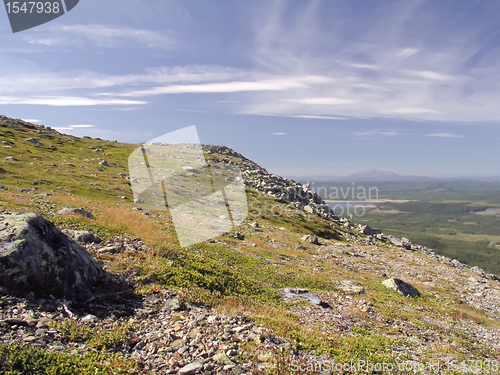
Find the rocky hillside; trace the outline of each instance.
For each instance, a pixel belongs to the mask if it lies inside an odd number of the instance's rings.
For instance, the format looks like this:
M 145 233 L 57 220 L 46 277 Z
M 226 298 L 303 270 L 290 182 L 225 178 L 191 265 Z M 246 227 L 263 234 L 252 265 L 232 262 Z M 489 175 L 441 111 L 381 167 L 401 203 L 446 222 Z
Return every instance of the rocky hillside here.
M 249 217 L 235 231 L 187 248 L 180 249 L 169 213 L 138 209 L 134 203 L 127 168 L 127 158 L 137 145 L 63 135 L 52 129 L 0 116 L 0 373 L 73 373 L 265 374 L 316 373 L 322 363 L 323 373 L 404 374 L 482 374 L 497 373 L 500 354 L 500 285 L 497 276 L 438 255 L 429 249 L 338 216 L 307 186 L 276 176 L 225 146 L 203 146 L 207 161 L 238 164 L 243 171 L 249 204 Z M 347 371 L 326 366 L 357 363 Z

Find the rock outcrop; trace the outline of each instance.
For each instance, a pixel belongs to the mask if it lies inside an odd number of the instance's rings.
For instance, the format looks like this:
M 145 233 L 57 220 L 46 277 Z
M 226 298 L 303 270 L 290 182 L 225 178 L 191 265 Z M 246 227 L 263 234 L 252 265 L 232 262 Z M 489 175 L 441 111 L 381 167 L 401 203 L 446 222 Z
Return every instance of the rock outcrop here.
M 335 214 L 333 209 L 328 206 L 322 198 L 311 189 L 309 184 L 301 184 L 297 182 L 268 172 L 264 169 L 235 151 L 223 146 L 202 145 L 203 149 L 206 154 L 210 155 L 207 159 L 213 162 L 218 162 L 223 161 L 229 164 L 238 164 L 242 170 L 242 174 L 245 180 L 245 185 L 255 189 L 268 196 L 272 197 L 278 202 L 288 204 L 289 208 L 303 211 L 308 214 L 319 216 L 325 219 L 339 223 L 340 219 Z
M 12 295 L 20 295 L 32 292 L 36 295 L 51 294 L 56 296 L 79 299 L 88 298 L 90 290 L 103 280 L 104 273 L 97 263 L 87 250 L 72 240 L 40 215 L 32 213 L 9 213 L 5 212 L 0 214 L 0 288 Z

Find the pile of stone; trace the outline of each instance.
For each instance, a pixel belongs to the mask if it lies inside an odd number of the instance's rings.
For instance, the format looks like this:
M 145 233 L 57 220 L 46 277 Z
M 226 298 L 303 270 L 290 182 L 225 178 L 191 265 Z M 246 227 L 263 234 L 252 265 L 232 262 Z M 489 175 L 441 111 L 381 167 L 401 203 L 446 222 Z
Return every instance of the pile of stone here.
M 206 373 L 225 374 L 252 374 L 269 369 L 279 352 L 291 347 L 289 342 L 266 328 L 253 322 L 242 316 L 228 316 L 217 312 L 207 307 L 200 307 L 184 302 L 176 292 L 171 290 L 163 290 L 156 294 L 139 300 L 127 300 L 114 304 L 108 302 L 100 305 L 94 302 L 90 302 L 73 306 L 65 301 L 49 298 L 44 299 L 8 297 L 0 297 L 0 342 L 8 344 L 17 343 L 28 343 L 39 348 L 60 353 L 83 354 L 97 349 L 88 346 L 86 342 L 74 341 L 65 337 L 63 332 L 54 327 L 54 323 L 69 319 L 92 328 L 110 330 L 118 325 L 129 326 L 127 335 L 108 349 L 120 353 L 123 358 L 138 362 L 141 370 L 145 373 L 184 374 Z M 309 360 L 315 358 L 307 353 L 297 352 L 298 358 Z M 250 353 L 246 351 L 248 347 L 253 348 Z
M 249 187 L 255 189 L 268 196 L 272 197 L 278 202 L 288 204 L 289 208 L 301 210 L 308 214 L 320 216 L 325 219 L 340 223 L 340 220 L 322 198 L 311 189 L 309 184 L 302 184 L 270 173 L 253 162 L 245 158 L 240 154 L 224 146 L 219 146 L 203 145 L 203 150 L 208 156 L 209 162 L 225 162 L 231 164 L 236 164 L 241 168 L 245 183 Z
M 500 280 L 500 279 L 496 274 L 487 273 L 482 269 L 476 266 L 471 267 L 455 259 L 448 258 L 448 257 L 436 254 L 433 250 L 428 248 L 425 246 L 414 243 L 408 239 L 403 237 L 401 238 L 395 237 L 391 235 L 386 235 L 380 230 L 375 228 L 371 228 L 367 225 L 358 225 L 357 227 L 358 231 L 365 235 L 367 235 L 370 241 L 357 241 L 366 244 L 379 244 L 378 241 L 392 245 L 395 247 L 413 251 L 419 251 L 440 262 L 459 268 L 468 268 L 482 277 L 492 280 Z

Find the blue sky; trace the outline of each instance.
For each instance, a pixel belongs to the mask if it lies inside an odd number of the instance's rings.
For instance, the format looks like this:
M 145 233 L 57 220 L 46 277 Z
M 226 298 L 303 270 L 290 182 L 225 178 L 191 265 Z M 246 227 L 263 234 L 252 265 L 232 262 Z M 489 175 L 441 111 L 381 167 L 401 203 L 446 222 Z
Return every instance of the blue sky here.
M 224 144 L 243 154 L 274 173 L 291 176 L 312 175 L 343 175 L 376 168 L 401 174 L 438 176 L 500 175 L 500 1 L 344 1 L 192 0 L 170 1 L 122 0 L 80 0 L 78 6 L 62 17 L 33 29 L 12 35 L 5 10 L 0 12 L 0 113 L 12 117 L 33 120 L 67 133 L 138 143 L 187 126 L 196 125 L 202 143 Z

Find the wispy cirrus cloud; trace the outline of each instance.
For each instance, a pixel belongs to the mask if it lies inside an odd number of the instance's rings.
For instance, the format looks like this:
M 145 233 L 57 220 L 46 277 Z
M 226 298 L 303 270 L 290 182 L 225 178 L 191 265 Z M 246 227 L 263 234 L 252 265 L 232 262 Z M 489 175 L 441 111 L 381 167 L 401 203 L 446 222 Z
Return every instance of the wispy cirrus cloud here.
M 321 106 L 327 106 L 345 104 L 355 103 L 357 100 L 350 99 L 330 97 L 314 97 L 310 98 L 290 99 L 283 99 L 291 102 L 310 105 Z
M 95 125 L 85 124 L 77 124 L 73 125 L 69 125 L 62 127 L 54 127 L 55 130 L 77 130 L 84 129 L 95 128 Z
M 442 132 L 444 133 L 436 133 L 426 134 L 423 136 L 429 137 L 448 138 L 464 138 L 464 136 L 463 135 L 455 134 L 447 132 Z
M 349 118 L 344 117 L 334 116 L 314 115 L 290 115 L 286 117 L 298 118 L 311 119 L 331 120 L 346 120 Z
M 216 94 L 228 94 L 223 106 L 216 110 L 240 114 L 292 117 L 329 120 L 350 118 L 361 119 L 385 118 L 426 121 L 500 121 L 500 87 L 496 84 L 500 79 L 500 67 L 490 62 L 498 59 L 485 58 L 485 40 L 475 29 L 462 19 L 462 27 L 470 32 L 448 42 L 453 27 L 444 25 L 439 20 L 447 14 L 446 6 L 431 20 L 432 26 L 415 33 L 415 20 L 429 19 L 429 9 L 420 2 L 394 2 L 384 7 L 372 5 L 360 10 L 359 18 L 364 23 L 343 22 L 344 12 L 334 12 L 327 2 L 308 2 L 292 5 L 285 1 L 276 1 L 254 17 L 249 13 L 251 30 L 247 30 L 238 54 L 246 63 L 238 65 L 238 59 L 219 61 L 220 65 L 184 65 L 148 69 L 120 74 L 109 72 L 64 70 L 57 72 L 16 73 L 0 75 L 0 96 L 22 97 L 21 93 L 28 93 L 31 101 L 40 95 L 48 101 L 49 91 L 58 97 L 84 97 L 88 106 L 105 104 L 101 99 L 119 100 L 125 98 L 144 105 L 142 98 L 157 102 L 165 99 L 160 97 L 174 94 L 197 95 L 208 103 L 213 103 Z M 138 28 L 97 24 L 91 25 L 76 24 L 50 27 L 48 33 L 31 33 L 21 37 L 29 44 L 37 44 L 42 49 L 46 46 L 70 46 L 77 49 L 78 45 L 112 47 L 133 44 L 160 51 L 185 45 L 199 45 L 200 41 L 210 41 L 197 35 L 185 40 L 183 32 L 174 34 L 167 30 Z M 199 55 L 195 61 L 214 61 Z M 158 60 L 156 55 L 150 61 L 153 66 Z M 189 12 L 183 11 L 185 17 L 189 21 Z M 215 57 L 219 47 L 213 45 Z
M 114 26 L 95 24 L 64 25 L 52 27 L 49 34 L 26 34 L 23 39 L 30 44 L 46 46 L 55 46 L 80 45 L 83 43 L 88 43 L 93 45 L 112 48 L 129 43 L 135 43 L 147 48 L 172 48 L 177 44 L 176 39 L 167 31 L 156 31 L 119 26 Z
M 198 84 L 194 85 L 172 85 L 159 87 L 155 87 L 145 90 L 137 90 L 120 93 L 102 93 L 98 95 L 105 96 L 138 97 L 167 94 L 180 94 L 197 93 L 201 94 L 220 93 L 248 92 L 251 91 L 277 91 L 291 89 L 295 87 L 303 87 L 304 85 L 297 80 L 289 79 L 270 79 L 268 80 L 246 81 L 236 81 Z
M 77 124 L 75 125 L 69 125 L 70 128 L 91 128 L 95 127 L 95 125 L 85 124 Z
M 181 84 L 192 84 L 224 82 L 237 79 L 248 78 L 248 73 L 234 68 L 209 65 L 189 65 L 183 66 L 147 68 L 143 73 L 118 75 L 86 70 L 72 70 L 57 72 L 45 72 L 41 71 L 30 73 L 13 73 L 0 75 L 0 94 L 6 94 L 26 92 L 83 89 L 94 89 L 132 87 L 137 86 L 166 84 L 170 85 Z
M 178 109 L 178 111 L 185 112 L 202 113 L 210 113 L 210 111 L 201 110 L 191 109 Z
M 356 132 L 352 132 L 351 134 L 356 137 L 363 137 L 382 136 L 395 136 L 400 134 L 398 132 L 390 131 L 358 131 Z
M 58 96 L 32 97 L 10 97 L 0 96 L 0 105 L 12 104 L 19 105 L 41 105 L 61 107 L 70 106 L 89 106 L 112 105 L 130 105 L 145 104 L 147 102 L 122 99 L 107 99 L 80 97 Z

